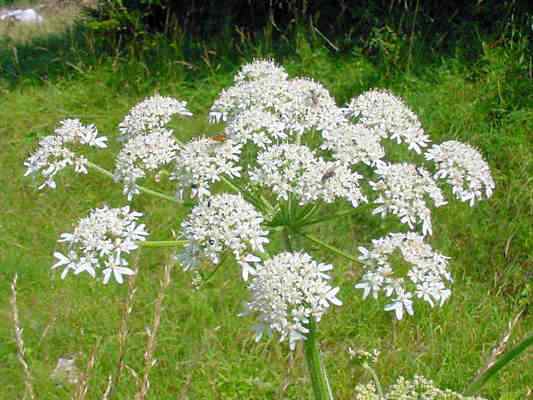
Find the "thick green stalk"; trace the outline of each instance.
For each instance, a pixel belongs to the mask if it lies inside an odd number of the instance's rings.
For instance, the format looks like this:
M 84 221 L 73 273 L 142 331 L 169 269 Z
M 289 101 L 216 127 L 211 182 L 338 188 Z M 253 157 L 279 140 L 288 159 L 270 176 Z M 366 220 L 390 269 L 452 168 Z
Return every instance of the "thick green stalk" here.
M 135 185 L 141 192 L 163 199 L 171 201 L 171 202 L 180 203 L 178 199 L 172 196 L 144 187 L 140 185 Z M 112 179 L 113 179 L 113 174 L 109 171 L 91 162 L 88 162 L 88 166 L 93 169 L 102 174 Z
M 308 327 L 309 331 L 304 342 L 304 349 L 307 365 L 311 380 L 315 400 L 333 400 L 332 392 L 328 380 L 326 371 L 321 362 L 321 360 L 316 333 L 316 323 L 313 317 L 310 317 Z M 283 231 L 283 237 L 285 246 L 288 251 L 293 252 L 289 230 L 286 227 Z
M 304 344 L 304 349 L 307 366 L 311 379 L 315 400 L 333 400 L 333 398 L 325 370 L 322 366 L 316 333 L 316 323 L 313 318 L 311 318 L 308 326 L 309 330 Z

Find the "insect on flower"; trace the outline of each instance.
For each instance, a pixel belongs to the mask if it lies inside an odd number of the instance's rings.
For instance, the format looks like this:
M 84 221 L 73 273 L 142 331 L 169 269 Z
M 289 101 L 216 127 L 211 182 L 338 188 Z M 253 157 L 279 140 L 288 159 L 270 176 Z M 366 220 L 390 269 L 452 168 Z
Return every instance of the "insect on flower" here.
M 327 170 L 326 171 L 322 177 L 321 180 L 322 184 L 323 183 L 335 176 L 336 172 L 335 171 L 335 167 L 332 167 Z
M 225 142 L 227 140 L 227 136 L 226 136 L 223 134 L 217 134 L 217 135 L 209 137 L 210 140 L 221 143 Z

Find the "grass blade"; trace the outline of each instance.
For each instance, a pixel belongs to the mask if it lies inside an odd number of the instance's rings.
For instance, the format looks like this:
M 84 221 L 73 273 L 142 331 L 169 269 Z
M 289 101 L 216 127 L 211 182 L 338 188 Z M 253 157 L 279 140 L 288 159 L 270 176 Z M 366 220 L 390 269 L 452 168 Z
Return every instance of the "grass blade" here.
M 489 368 L 480 376 L 473 381 L 466 390 L 464 394 L 468 395 L 472 394 L 478 391 L 486 382 L 497 374 L 503 368 L 509 363 L 523 353 L 529 346 L 533 344 L 533 334 L 531 334 L 517 345 L 513 348 L 507 352 L 501 357 Z

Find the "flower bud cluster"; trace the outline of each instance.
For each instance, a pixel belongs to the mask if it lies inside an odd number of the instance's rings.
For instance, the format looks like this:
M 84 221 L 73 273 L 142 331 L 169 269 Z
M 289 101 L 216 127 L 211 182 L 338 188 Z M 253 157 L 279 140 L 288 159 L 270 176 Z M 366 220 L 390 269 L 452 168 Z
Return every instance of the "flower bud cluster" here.
M 394 384 L 390 386 L 388 391 L 382 396 L 374 383 L 369 383 L 365 385 L 361 384 L 357 385 L 355 389 L 355 395 L 354 400 L 432 400 L 485 400 L 484 398 L 475 396 L 476 397 L 465 396 L 459 393 L 454 392 L 448 389 L 441 389 L 435 386 L 432 381 L 421 376 L 416 375 L 412 380 L 408 380 L 400 376 Z
M 489 166 L 478 151 L 470 145 L 455 141 L 448 141 L 439 145 L 435 145 L 429 150 L 425 154 L 426 159 L 434 161 L 437 166 L 436 179 L 445 179 L 452 187 L 454 195 L 460 200 L 465 202 L 469 202 L 470 206 L 474 205 L 476 200 L 480 200 L 491 197 L 495 186 L 490 170 Z
M 242 145 L 231 140 L 226 140 L 221 142 L 208 138 L 203 137 L 195 139 L 184 145 L 178 153 L 176 159 L 176 169 L 170 177 L 178 182 L 178 197 L 181 197 L 180 193 L 190 189 L 193 197 L 203 198 L 210 195 L 210 185 L 220 180 L 220 175 L 224 174 L 228 177 L 239 177 L 241 168 L 238 164 Z
M 60 122 L 59 127 L 55 129 L 54 135 L 46 136 L 40 141 L 38 150 L 31 155 L 25 162 L 26 170 L 25 176 L 31 175 L 35 176 L 41 174 L 45 181 L 39 186 L 39 189 L 46 187 L 54 189 L 56 185 L 54 178 L 56 174 L 67 167 L 72 166 L 75 172 L 86 174 L 88 161 L 83 155 L 77 154 L 66 145 L 86 145 L 97 148 L 107 148 L 107 138 L 103 136 L 98 136 L 97 128 L 93 125 L 84 126 L 78 119 L 68 119 Z
M 186 102 L 170 97 L 165 97 L 157 94 L 144 100 L 132 108 L 130 111 L 119 125 L 119 130 L 123 139 L 128 139 L 134 136 L 146 134 L 164 127 L 168 124 L 174 115 L 189 116 L 193 115 L 188 110 L 186 106 Z
M 268 243 L 267 232 L 261 226 L 263 219 L 259 212 L 239 195 L 227 194 L 217 194 L 206 200 L 202 200 L 198 205 L 194 207 L 191 213 L 184 221 L 181 228 L 182 234 L 189 242 L 178 256 L 178 259 L 186 270 L 197 267 L 203 258 L 215 264 L 219 264 L 221 254 L 226 250 L 230 250 L 242 268 L 242 273 L 245 280 L 255 272 L 254 267 L 250 265 L 260 260 L 252 253 L 257 252 L 264 252 L 264 244 Z
M 280 341 L 288 340 L 291 349 L 294 349 L 297 341 L 306 339 L 306 335 L 309 331 L 308 327 L 311 318 L 318 322 L 331 305 L 342 305 L 341 301 L 336 296 L 340 288 L 330 286 L 330 276 L 326 273 L 334 267 L 330 265 L 316 262 L 308 254 L 299 252 L 293 253 L 285 252 L 277 255 L 258 266 L 257 271 L 249 285 L 251 300 L 247 303 L 245 314 L 252 313 L 257 315 L 259 322 L 255 328 L 256 332 L 256 340 L 260 340 L 264 332 L 270 333 L 274 331 L 280 333 Z
M 431 212 L 425 200 L 426 196 L 432 199 L 436 208 L 446 204 L 442 192 L 432 178 L 430 173 L 424 169 L 413 164 L 404 163 L 394 164 L 378 163 L 376 172 L 380 178 L 377 182 L 370 182 L 371 187 L 379 194 L 375 202 L 379 206 L 373 210 L 373 214 L 379 214 L 383 217 L 388 214 L 397 215 L 402 223 L 408 225 L 410 229 L 414 229 L 418 223 L 422 223 L 422 231 L 424 236 L 432 233 Z
M 257 156 L 257 167 L 250 172 L 250 180 L 259 185 L 268 187 L 276 194 L 279 199 L 288 200 L 290 194 L 295 194 L 299 198 L 301 205 L 320 200 L 331 203 L 337 198 L 345 198 L 355 207 L 367 200 L 361 192 L 358 182 L 362 177 L 339 162 L 327 162 L 317 157 L 307 146 L 295 144 L 282 144 L 272 146 Z
M 108 284 L 112 275 L 118 283 L 123 283 L 123 275 L 131 275 L 135 272 L 128 267 L 128 262 L 125 256 L 138 248 L 138 243 L 146 240 L 147 232 L 144 224 L 138 224 L 137 221 L 143 214 L 130 210 L 128 206 L 121 208 L 110 208 L 106 206 L 98 209 L 94 209 L 88 216 L 80 220 L 73 233 L 63 233 L 59 242 L 68 243 L 67 253 L 55 252 L 54 255 L 58 261 L 52 268 L 64 268 L 60 277 L 65 278 L 70 271 L 77 275 L 85 271 L 95 279 L 98 270 L 102 270 L 104 284 Z
M 430 141 L 429 136 L 425 134 L 418 117 L 407 107 L 403 101 L 389 92 L 384 90 L 370 90 L 352 99 L 345 110 L 345 114 L 350 118 L 355 119 L 373 131 L 376 136 L 383 138 L 389 138 L 397 141 L 397 143 L 406 143 L 409 149 L 421 154 L 421 149 L 427 146 Z
M 398 320 L 403 319 L 404 311 L 413 316 L 413 295 L 433 306 L 442 306 L 452 293 L 446 286 L 446 282 L 452 282 L 451 275 L 448 270 L 448 258 L 434 251 L 429 244 L 425 243 L 423 237 L 413 232 L 409 233 L 392 233 L 382 238 L 372 241 L 372 248 L 369 250 L 363 247 L 358 247 L 362 255 L 358 258 L 365 264 L 365 272 L 360 282 L 354 286 L 363 290 L 363 299 L 370 295 L 376 299 L 381 291 L 387 297 L 392 298 L 392 303 L 385 306 L 385 311 L 394 311 Z
M 136 185 L 137 180 L 145 177 L 148 172 L 153 172 L 157 171 L 164 166 L 175 160 L 177 153 L 179 147 L 171 131 L 163 128 L 148 134 L 133 136 L 123 147 L 117 157 L 114 175 L 115 181 L 122 182 L 124 186 L 124 192 L 127 196 L 130 202 L 134 195 L 138 194 L 139 190 Z

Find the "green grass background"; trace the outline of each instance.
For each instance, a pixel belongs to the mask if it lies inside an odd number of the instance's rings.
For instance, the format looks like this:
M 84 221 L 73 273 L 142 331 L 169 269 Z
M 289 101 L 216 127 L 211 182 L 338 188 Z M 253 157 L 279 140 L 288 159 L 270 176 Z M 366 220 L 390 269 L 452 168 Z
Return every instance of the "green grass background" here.
M 480 45 L 479 57 L 472 61 L 460 53 L 430 59 L 414 57 L 409 67 L 366 57 L 358 51 L 338 56 L 323 43 L 299 38 L 291 51 L 277 52 L 267 43 L 254 43 L 237 56 L 225 57 L 220 49 L 183 63 L 176 45 L 155 52 L 155 57 L 144 60 L 94 51 L 90 35 L 79 37 L 77 32 L 51 32 L 32 34 L 32 40 L 4 31 L 0 41 L 0 237 L 0 399 L 22 398 L 24 387 L 22 370 L 17 360 L 9 303 L 11 279 L 18 272 L 18 300 L 28 359 L 34 378 L 35 390 L 39 399 L 67 399 L 72 395 L 72 387 L 55 383 L 50 377 L 59 357 L 80 353 L 77 365 L 83 369 L 96 340 L 101 340 L 87 398 L 100 399 L 110 373 L 114 371 L 118 354 L 117 331 L 128 286 L 105 285 L 82 276 L 62 280 L 50 268 L 57 238 L 92 208 L 106 204 L 117 207 L 126 204 L 120 188 L 99 175 L 62 175 L 56 191 L 38 192 L 24 173 L 23 162 L 44 135 L 50 134 L 60 119 L 74 117 L 95 125 L 111 139 L 113 152 L 118 150 L 116 126 L 131 106 L 156 91 L 188 101 L 195 117 L 171 123 L 180 139 L 217 130 L 206 122 L 206 110 L 222 88 L 228 86 L 239 65 L 255 56 L 274 56 L 293 75 L 311 76 L 323 83 L 341 103 L 371 87 L 389 88 L 402 97 L 418 115 L 434 142 L 455 139 L 475 145 L 489 162 L 497 185 L 493 198 L 472 208 L 456 201 L 434 213 L 433 247 L 452 258 L 451 267 L 455 279 L 451 300 L 439 310 L 417 305 L 415 316 L 398 322 L 382 310 L 383 301 L 361 300 L 361 293 L 352 287 L 360 273 L 360 268 L 310 245 L 306 248 L 319 260 L 335 263 L 334 278 L 344 305 L 328 313 L 319 326 L 321 347 L 337 399 L 352 399 L 354 385 L 371 381 L 369 374 L 349 361 L 347 347 L 382 350 L 376 369 L 385 386 L 400 376 L 425 375 L 441 386 L 461 391 L 477 371 L 513 316 L 529 304 L 531 297 L 533 230 L 533 125 L 531 59 L 523 58 L 527 48 L 520 44 Z M 159 361 L 151 372 L 149 399 L 304 399 L 311 395 L 301 349 L 291 354 L 286 346 L 273 339 L 254 343 L 250 318 L 237 317 L 247 296 L 236 266 L 228 264 L 205 289 L 192 291 L 191 275 L 175 267 L 166 297 L 155 357 Z M 162 250 L 145 250 L 142 255 L 140 272 L 130 326 L 126 364 L 141 375 L 147 327 L 150 323 L 166 253 Z M 381 220 L 364 213 L 320 226 L 315 232 L 323 239 L 355 255 L 359 246 L 387 231 Z M 517 359 L 482 390 L 482 395 L 496 399 L 526 399 L 533 389 L 532 352 Z M 186 210 L 158 200 L 140 196 L 133 201 L 133 208 L 145 211 L 152 240 L 167 238 L 171 229 L 177 230 Z M 125 371 L 115 398 L 132 398 L 135 392 L 135 376 Z M 533 330 L 532 318 L 526 311 L 511 336 L 512 344 Z M 108 169 L 114 168 L 111 152 L 90 155 Z

